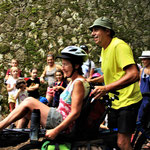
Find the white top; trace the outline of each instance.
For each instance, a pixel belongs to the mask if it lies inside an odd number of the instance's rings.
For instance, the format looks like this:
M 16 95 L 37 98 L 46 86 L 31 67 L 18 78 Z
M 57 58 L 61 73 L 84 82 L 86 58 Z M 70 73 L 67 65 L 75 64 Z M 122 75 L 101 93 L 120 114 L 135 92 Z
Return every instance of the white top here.
M 17 78 L 18 79 L 14 79 L 11 75 L 6 82 L 6 84 L 9 84 L 11 89 L 14 85 L 15 83 L 16 85 L 16 81 L 19 79 Z M 13 94 L 11 95 L 15 95 L 15 94 L 17 90 L 15 87 L 14 89 L 8 92 L 8 95 Z
M 87 61 L 83 63 L 82 68 L 83 76 L 86 78 L 88 78 L 90 74 L 90 69 L 89 71 L 90 65 L 91 62 L 91 69 L 94 69 L 95 67 L 95 63 L 92 61 L 88 59 L 87 60 Z
M 20 92 L 17 100 L 16 101 L 16 106 L 18 106 L 24 99 L 28 97 L 28 93 L 27 90 L 22 91 Z M 18 90 L 17 89 L 17 91 L 18 91 Z

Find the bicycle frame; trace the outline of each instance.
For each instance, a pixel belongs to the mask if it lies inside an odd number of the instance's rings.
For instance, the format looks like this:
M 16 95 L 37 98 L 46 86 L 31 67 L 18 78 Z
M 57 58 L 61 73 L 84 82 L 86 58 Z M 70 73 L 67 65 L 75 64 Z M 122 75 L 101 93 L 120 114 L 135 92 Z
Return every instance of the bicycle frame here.
M 29 129 L 5 129 L 1 132 L 0 133 L 0 147 L 4 147 L 13 146 L 19 144 L 28 140 L 29 139 L 30 139 L 30 143 L 38 143 L 39 137 L 44 137 L 45 135 L 46 129 L 40 129 L 40 122 L 39 117 L 40 119 L 40 113 L 36 110 L 32 112 L 31 119 L 31 128 Z M 100 144 L 105 144 L 113 139 L 113 138 L 108 139 L 110 138 L 107 137 L 111 135 L 114 136 L 118 135 L 115 133 L 117 133 L 116 131 L 112 132 L 109 131 L 105 132 L 100 132 L 98 137 L 94 137 L 97 138 L 101 141 L 104 141 Z M 102 117 L 104 120 L 105 115 L 108 111 L 111 106 L 111 101 L 115 99 L 113 97 L 111 100 L 107 94 L 105 97 L 105 103 L 107 106 L 106 112 L 105 113 Z M 11 137 L 11 135 L 15 137 L 17 135 L 22 135 L 22 140 L 19 140 L 18 137 L 14 138 L 13 142 L 10 142 L 10 145 L 8 142 L 9 137 Z M 64 139 L 64 136 L 67 140 L 67 137 L 63 135 L 60 134 L 57 138 L 56 136 L 56 140 L 60 140 Z M 94 139 L 89 139 L 89 140 L 93 140 Z M 113 141 L 112 143 L 109 145 L 112 145 Z M 69 137 L 68 140 L 70 140 Z M 3 138 L 6 137 L 8 138 Z M 5 142 L 6 139 L 6 144 Z M 24 137 L 24 141 L 23 139 Z M 102 140 L 103 139 L 105 140 Z M 2 143 L 4 144 L 1 144 Z

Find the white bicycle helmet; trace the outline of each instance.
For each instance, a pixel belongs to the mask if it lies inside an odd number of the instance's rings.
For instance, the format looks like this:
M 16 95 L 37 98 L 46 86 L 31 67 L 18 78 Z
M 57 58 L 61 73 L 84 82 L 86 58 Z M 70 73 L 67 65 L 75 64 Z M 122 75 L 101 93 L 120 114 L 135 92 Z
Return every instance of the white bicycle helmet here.
M 76 70 L 78 70 L 79 74 L 84 74 L 82 73 L 82 69 L 81 67 L 83 63 L 87 58 L 87 54 L 84 50 L 79 47 L 75 46 L 69 46 L 65 48 L 61 51 L 61 56 L 57 56 L 57 58 L 67 59 L 72 63 L 73 69 L 71 75 L 68 77 L 72 77 L 72 76 Z M 75 68 L 75 64 L 80 64 L 80 67 L 78 69 Z
M 65 48 L 64 48 L 61 52 L 62 55 L 57 57 L 61 58 L 65 58 L 68 59 L 79 58 L 79 57 L 83 59 L 83 61 L 85 61 L 87 57 L 87 53 L 82 49 L 80 47 L 74 46 L 69 46 Z

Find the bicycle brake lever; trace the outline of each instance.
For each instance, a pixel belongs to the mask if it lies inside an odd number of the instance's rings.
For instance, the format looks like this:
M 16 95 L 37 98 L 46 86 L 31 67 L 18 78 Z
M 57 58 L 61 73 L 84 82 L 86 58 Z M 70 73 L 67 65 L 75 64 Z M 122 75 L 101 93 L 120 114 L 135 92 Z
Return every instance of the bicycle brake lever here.
M 114 98 L 117 100 L 119 100 L 118 96 L 114 95 Z

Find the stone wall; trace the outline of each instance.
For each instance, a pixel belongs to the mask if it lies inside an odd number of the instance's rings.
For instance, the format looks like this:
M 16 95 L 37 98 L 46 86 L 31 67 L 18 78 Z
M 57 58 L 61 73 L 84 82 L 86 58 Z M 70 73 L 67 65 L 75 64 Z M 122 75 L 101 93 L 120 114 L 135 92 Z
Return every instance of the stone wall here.
M 39 77 L 46 63 L 46 55 L 48 51 L 53 51 L 57 55 L 65 47 L 69 45 L 76 45 L 87 44 L 91 50 L 90 56 L 98 65 L 98 55 L 100 55 L 100 48 L 94 44 L 93 40 L 88 29 L 88 28 L 92 23 L 95 19 L 101 16 L 106 16 L 110 18 L 114 21 L 114 28 L 118 37 L 121 38 L 131 45 L 134 53 L 135 59 L 138 63 L 138 58 L 141 54 L 142 50 L 150 49 L 150 1 L 148 0 L 0 0 L 0 81 L 1 85 L 0 87 L 1 95 L 3 95 L 3 104 L 7 102 L 7 93 L 3 81 L 6 71 L 9 67 L 9 64 L 12 58 L 17 58 L 19 61 L 19 67 L 23 69 L 24 76 L 28 76 L 28 72 L 34 65 L 39 69 Z

